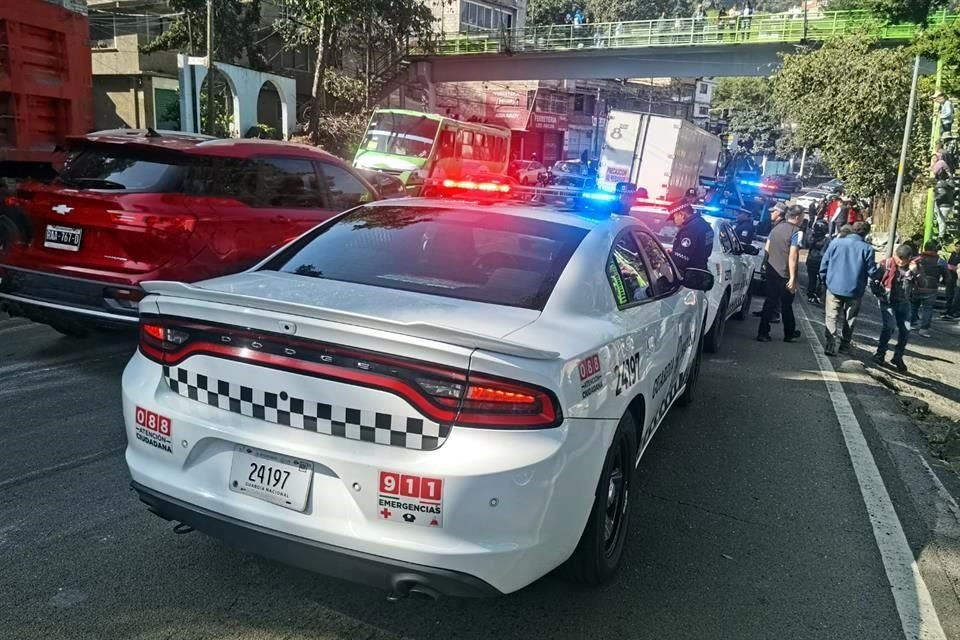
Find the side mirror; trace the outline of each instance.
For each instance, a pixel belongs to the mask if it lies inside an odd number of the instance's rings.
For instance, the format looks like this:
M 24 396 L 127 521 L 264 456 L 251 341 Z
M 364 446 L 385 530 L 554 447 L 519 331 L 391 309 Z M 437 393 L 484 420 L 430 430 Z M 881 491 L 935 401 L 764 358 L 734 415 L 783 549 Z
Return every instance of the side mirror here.
M 714 285 L 714 278 L 713 274 L 706 270 L 687 268 L 683 274 L 683 286 L 692 290 L 697 290 L 706 292 L 711 290 Z
M 741 244 L 742 253 L 754 256 L 759 255 L 759 248 L 751 244 Z
M 617 194 L 621 194 L 634 193 L 637 191 L 637 185 L 633 183 L 627 182 L 620 182 L 616 184 L 615 191 Z

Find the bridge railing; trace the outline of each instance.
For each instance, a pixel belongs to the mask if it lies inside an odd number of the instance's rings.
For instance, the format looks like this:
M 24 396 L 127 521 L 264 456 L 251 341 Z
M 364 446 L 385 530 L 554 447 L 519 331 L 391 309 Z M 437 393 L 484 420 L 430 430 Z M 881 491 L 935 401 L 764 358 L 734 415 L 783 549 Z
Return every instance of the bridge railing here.
M 432 53 L 436 55 L 453 55 L 487 53 L 563 51 L 601 48 L 624 49 L 667 46 L 692 46 L 755 43 L 785 43 L 824 39 L 837 34 L 866 31 L 884 40 L 910 40 L 919 28 L 912 24 L 884 24 L 868 12 L 855 10 L 796 14 L 760 14 L 747 17 L 718 17 L 661 19 L 625 22 L 545 25 L 536 25 L 517 30 L 493 30 L 482 33 L 466 33 L 446 35 Z M 931 21 L 931 25 L 957 21 L 960 16 L 939 11 Z

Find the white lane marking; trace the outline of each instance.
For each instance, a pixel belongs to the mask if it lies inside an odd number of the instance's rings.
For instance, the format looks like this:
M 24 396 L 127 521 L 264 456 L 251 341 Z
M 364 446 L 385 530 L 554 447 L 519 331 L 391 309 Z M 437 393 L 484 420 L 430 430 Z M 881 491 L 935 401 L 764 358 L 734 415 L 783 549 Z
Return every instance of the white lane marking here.
M 828 391 L 855 473 L 894 599 L 906 640 L 947 640 L 941 624 L 887 490 L 846 393 L 828 357 L 824 355 L 819 339 L 802 303 L 797 305 L 800 322 L 806 335 L 812 338 L 810 344 Z

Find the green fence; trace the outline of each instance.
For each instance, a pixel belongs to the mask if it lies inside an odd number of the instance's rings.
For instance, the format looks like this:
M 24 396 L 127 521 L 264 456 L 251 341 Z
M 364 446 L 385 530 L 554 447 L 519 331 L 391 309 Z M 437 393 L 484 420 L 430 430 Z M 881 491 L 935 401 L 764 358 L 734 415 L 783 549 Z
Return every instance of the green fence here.
M 835 11 L 804 14 L 761 14 L 748 17 L 723 17 L 664 19 L 611 23 L 564 24 L 531 26 L 518 30 L 499 30 L 481 33 L 446 35 L 431 54 L 436 55 L 455 55 L 487 53 L 564 51 L 601 48 L 624 49 L 671 46 L 690 46 L 762 43 L 786 43 L 825 39 L 833 35 L 859 31 L 869 32 L 884 40 L 908 41 L 919 28 L 912 24 L 884 24 L 866 11 Z M 931 21 L 932 25 L 960 20 L 960 15 L 939 12 Z

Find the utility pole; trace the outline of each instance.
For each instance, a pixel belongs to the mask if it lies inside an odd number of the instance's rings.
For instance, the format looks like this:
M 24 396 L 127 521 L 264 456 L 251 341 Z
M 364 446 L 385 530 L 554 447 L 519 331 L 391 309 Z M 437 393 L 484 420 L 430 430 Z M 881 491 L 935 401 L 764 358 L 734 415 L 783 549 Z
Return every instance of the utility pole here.
M 206 0 L 207 16 L 206 42 L 207 46 L 207 131 L 210 136 L 215 135 L 215 103 L 214 78 L 215 72 L 213 60 L 213 35 L 214 31 L 213 26 L 214 15 L 213 6 L 213 0 Z
M 927 191 L 926 209 L 924 220 L 924 244 L 932 239 L 935 209 L 935 191 L 932 185 Z M 930 150 L 931 154 L 935 153 L 940 136 L 939 104 L 934 103 L 933 112 L 933 124 L 931 134 L 931 141 Z M 937 64 L 937 70 L 935 84 L 935 90 L 940 91 L 942 87 L 943 56 L 939 56 Z
M 920 56 L 916 55 L 914 63 L 910 95 L 899 164 L 889 231 L 889 237 L 887 245 L 887 257 L 892 257 L 896 244 L 896 233 L 900 207 L 900 202 L 903 189 L 904 176 L 914 115 L 914 107 L 917 89 L 919 70 Z

